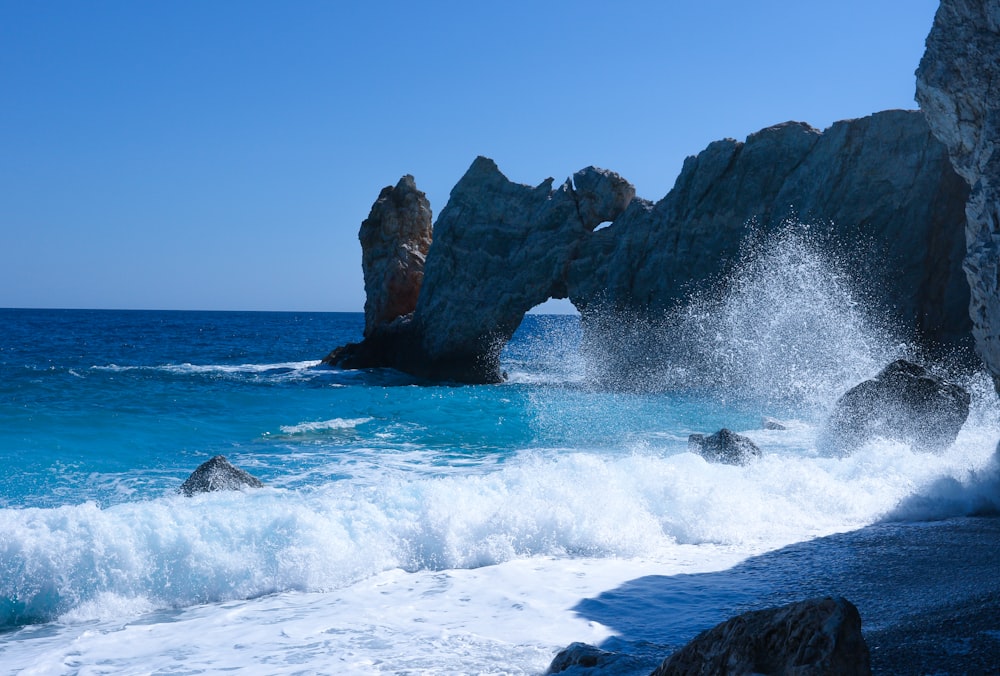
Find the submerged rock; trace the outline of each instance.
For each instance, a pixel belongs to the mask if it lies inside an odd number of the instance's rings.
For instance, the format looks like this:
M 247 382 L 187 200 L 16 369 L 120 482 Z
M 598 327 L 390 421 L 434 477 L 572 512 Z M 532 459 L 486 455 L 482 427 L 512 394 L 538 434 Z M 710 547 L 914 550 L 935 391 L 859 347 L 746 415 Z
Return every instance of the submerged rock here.
M 968 416 L 971 397 L 964 388 L 934 375 L 919 365 L 902 359 L 893 362 L 872 379 L 862 382 L 845 393 L 837 402 L 818 440 L 818 445 L 823 451 L 846 454 L 874 437 L 883 437 L 907 442 L 917 450 L 928 451 L 942 450 L 953 443 Z
M 995 385 L 1000 393 L 1000 3 L 995 0 L 942 0 L 926 42 L 926 49 L 916 73 L 916 97 L 933 133 L 948 149 L 952 165 L 972 188 L 966 207 L 967 221 L 965 231 L 966 249 L 964 267 L 971 292 L 970 312 L 977 351 L 993 376 Z
M 228 490 L 240 490 L 244 488 L 258 488 L 263 487 L 263 483 L 258 479 L 245 471 L 231 464 L 224 456 L 219 455 L 212 458 L 199 466 L 180 487 L 179 491 L 189 497 L 197 493 Z
M 762 419 L 762 429 L 769 430 L 780 431 L 784 431 L 788 429 L 786 424 L 772 418 L 766 417 Z
M 700 634 L 683 648 L 668 658 L 654 671 L 652 676 L 714 676 L 720 674 L 796 674 L 802 676 L 837 676 L 866 675 L 871 673 L 869 649 L 861 632 L 861 618 L 856 607 L 844 598 L 827 597 L 807 600 L 772 609 L 744 613 Z
M 708 461 L 736 465 L 743 465 L 761 456 L 761 451 L 753 441 L 726 428 L 722 428 L 717 433 L 707 436 L 700 434 L 690 434 L 688 441 L 689 450 L 698 453 Z

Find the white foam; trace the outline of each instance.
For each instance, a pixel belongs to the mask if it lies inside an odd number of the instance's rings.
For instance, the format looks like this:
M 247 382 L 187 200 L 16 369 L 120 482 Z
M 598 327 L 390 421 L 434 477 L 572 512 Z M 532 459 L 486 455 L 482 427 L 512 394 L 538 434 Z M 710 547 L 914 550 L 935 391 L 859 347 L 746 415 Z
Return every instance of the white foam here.
M 313 433 L 335 430 L 339 430 L 352 429 L 358 426 L 371 421 L 371 417 L 350 419 L 336 418 L 323 421 L 305 422 L 294 425 L 280 427 L 281 432 L 290 435 Z
M 278 372 L 301 372 L 318 366 L 321 362 L 317 361 L 296 361 L 275 363 L 257 364 L 250 363 L 242 364 L 193 364 L 189 363 L 175 364 L 165 364 L 153 366 L 122 366 L 114 364 L 103 366 L 93 366 L 91 369 L 120 372 L 148 370 L 179 374 L 262 374 Z
M 777 431 L 746 431 L 765 451 L 762 459 L 745 467 L 710 464 L 695 454 L 643 444 L 638 451 L 615 454 L 549 449 L 526 451 L 506 462 L 433 477 L 383 466 L 379 482 L 333 482 L 314 489 L 288 490 L 272 488 L 120 504 L 102 510 L 94 503 L 50 509 L 0 509 L 0 598 L 12 603 L 19 618 L 89 617 L 116 606 L 107 599 L 130 599 L 164 609 L 250 598 L 277 592 L 338 590 L 391 569 L 440 571 L 477 568 L 521 559 L 597 557 L 672 560 L 682 545 L 709 545 L 761 551 L 820 535 L 857 528 L 894 514 L 906 500 L 935 491 L 941 481 L 967 482 L 991 470 L 997 430 L 964 430 L 958 442 L 942 454 L 920 454 L 899 443 L 874 441 L 846 459 L 796 453 L 814 431 L 792 431 L 785 445 Z M 954 506 L 944 499 L 930 506 L 950 514 Z

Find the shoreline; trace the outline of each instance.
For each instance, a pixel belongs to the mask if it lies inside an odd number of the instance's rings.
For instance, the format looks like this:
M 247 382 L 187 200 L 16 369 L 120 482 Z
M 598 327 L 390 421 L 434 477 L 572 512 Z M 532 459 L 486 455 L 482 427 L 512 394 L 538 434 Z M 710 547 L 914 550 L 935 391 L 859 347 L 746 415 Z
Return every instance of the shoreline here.
M 1000 674 L 1000 516 L 989 515 L 920 522 L 883 522 L 855 531 L 821 537 L 755 556 L 723 572 L 638 578 L 578 604 L 575 609 L 583 619 L 605 624 L 615 635 L 597 647 L 612 653 L 605 664 L 612 669 L 647 673 L 701 631 L 745 611 L 763 609 L 818 596 L 842 596 L 856 605 L 862 617 L 862 632 L 870 648 L 873 674 Z M 670 616 L 670 599 L 683 598 L 688 605 L 699 597 L 702 611 L 684 619 Z M 587 669 L 570 669 L 561 673 L 601 673 Z

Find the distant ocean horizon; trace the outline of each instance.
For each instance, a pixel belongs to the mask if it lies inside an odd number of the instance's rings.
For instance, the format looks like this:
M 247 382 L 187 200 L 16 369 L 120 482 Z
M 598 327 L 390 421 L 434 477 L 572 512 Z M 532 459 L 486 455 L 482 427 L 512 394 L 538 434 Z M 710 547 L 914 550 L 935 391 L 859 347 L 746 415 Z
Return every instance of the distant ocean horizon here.
M 938 454 L 921 453 L 898 441 L 875 439 L 845 458 L 818 452 L 815 437 L 837 396 L 910 348 L 872 329 L 849 298 L 830 297 L 821 280 L 804 279 L 778 293 L 772 284 L 750 284 L 767 298 L 734 296 L 707 315 L 690 308 L 676 319 L 699 350 L 638 381 L 628 372 L 610 386 L 585 349 L 578 315 L 528 315 L 501 357 L 508 381 L 479 387 L 430 383 L 390 370 L 344 371 L 319 364 L 331 348 L 361 338 L 363 313 L 0 309 L 0 666 L 10 673 L 336 673 L 542 673 L 560 648 L 579 640 L 626 655 L 613 673 L 647 673 L 669 652 L 701 630 L 779 590 L 795 571 L 773 564 L 769 576 L 713 577 L 713 573 L 741 570 L 772 551 L 821 538 L 974 515 L 995 485 L 1000 413 L 990 379 L 983 373 L 957 375 L 973 396 L 972 412 L 954 444 Z M 218 454 L 264 481 L 264 488 L 183 497 L 177 488 L 197 466 Z M 763 457 L 744 466 L 713 464 L 688 449 L 688 436 L 724 427 L 743 433 L 761 448 Z M 647 613 L 615 611 L 615 598 L 656 601 Z M 674 595 L 672 583 L 700 573 L 704 584 Z M 786 429 L 763 429 L 763 418 L 779 420 Z

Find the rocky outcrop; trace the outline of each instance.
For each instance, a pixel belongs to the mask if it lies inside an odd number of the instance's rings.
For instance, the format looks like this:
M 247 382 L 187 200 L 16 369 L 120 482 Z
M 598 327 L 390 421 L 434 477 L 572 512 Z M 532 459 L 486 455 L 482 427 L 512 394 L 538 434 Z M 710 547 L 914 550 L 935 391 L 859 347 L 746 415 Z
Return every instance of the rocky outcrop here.
M 180 487 L 179 491 L 189 497 L 199 493 L 228 490 L 241 490 L 245 488 L 258 488 L 263 487 L 263 483 L 258 479 L 245 471 L 232 465 L 224 456 L 219 455 L 212 458 L 199 466 Z
M 761 451 L 753 441 L 726 428 L 722 428 L 716 433 L 708 436 L 701 434 L 690 434 L 688 441 L 689 450 L 699 454 L 710 462 L 737 465 L 744 465 L 756 458 L 761 457 Z
M 720 674 L 795 674 L 803 676 L 842 676 L 871 674 L 869 649 L 861 633 L 861 619 L 856 607 L 845 599 L 828 597 L 803 601 L 772 609 L 748 612 L 726 621 L 699 635 L 683 648 L 663 662 L 651 676 L 714 676 Z
M 774 126 L 752 135 L 744 142 L 721 140 L 686 162 L 673 190 L 657 204 L 634 197 L 634 188 L 614 172 L 588 167 L 555 189 L 551 178 L 534 187 L 511 183 L 490 159 L 479 157 L 456 185 L 438 219 L 424 269 L 423 285 L 413 313 L 393 320 L 386 330 L 367 336 L 360 346 L 331 353 L 327 363 L 343 366 L 392 366 L 425 378 L 492 383 L 500 379 L 499 353 L 528 310 L 549 298 L 569 298 L 583 314 L 585 331 L 602 354 L 612 354 L 624 344 L 639 345 L 649 333 L 644 324 L 679 302 L 694 287 L 715 283 L 733 266 L 746 239 L 772 232 L 793 215 L 813 223 L 813 230 L 846 261 L 857 261 L 852 277 L 873 301 L 873 311 L 896 318 L 898 324 L 929 344 L 956 345 L 968 336 L 968 291 L 962 271 L 964 207 L 969 189 L 951 167 L 944 148 L 931 134 L 920 112 L 888 111 L 862 119 L 839 122 L 823 133 L 797 121 Z M 616 345 L 601 344 L 601 327 L 610 322 Z M 626 374 L 631 366 L 608 360 L 610 371 Z M 627 327 L 620 317 L 635 319 Z
M 362 266 L 366 290 L 364 338 L 361 343 L 350 344 L 334 349 L 323 362 L 349 368 L 366 368 L 388 366 L 404 368 L 408 361 L 419 363 L 420 354 L 412 354 L 415 338 L 412 333 L 410 322 L 423 284 L 425 260 L 432 241 L 432 212 L 425 194 L 418 190 L 413 177 L 406 174 L 396 185 L 383 188 L 368 217 L 362 222 L 359 233 L 362 250 Z
M 886 367 L 875 378 L 862 382 L 845 393 L 838 401 L 817 441 L 817 445 L 821 450 L 838 454 L 847 454 L 871 438 L 878 437 L 901 440 L 922 451 L 940 451 L 953 443 L 968 416 L 971 397 L 962 387 L 934 375 L 919 365 L 903 360 L 897 360 Z
M 955 169 L 972 186 L 966 209 L 967 216 L 965 269 L 971 291 L 970 313 L 977 351 L 990 371 L 1000 393 L 1000 151 L 1000 71 L 1000 0 L 942 0 L 926 43 L 926 50 L 917 71 L 916 97 L 935 135 L 947 147 Z
M 362 222 L 359 234 L 363 254 L 362 265 L 366 292 L 364 337 L 368 337 L 401 316 L 411 313 L 415 309 L 423 280 L 425 259 L 432 240 L 432 215 L 429 203 L 424 193 L 418 190 L 413 177 L 406 174 L 396 185 L 383 188 L 367 219 Z

